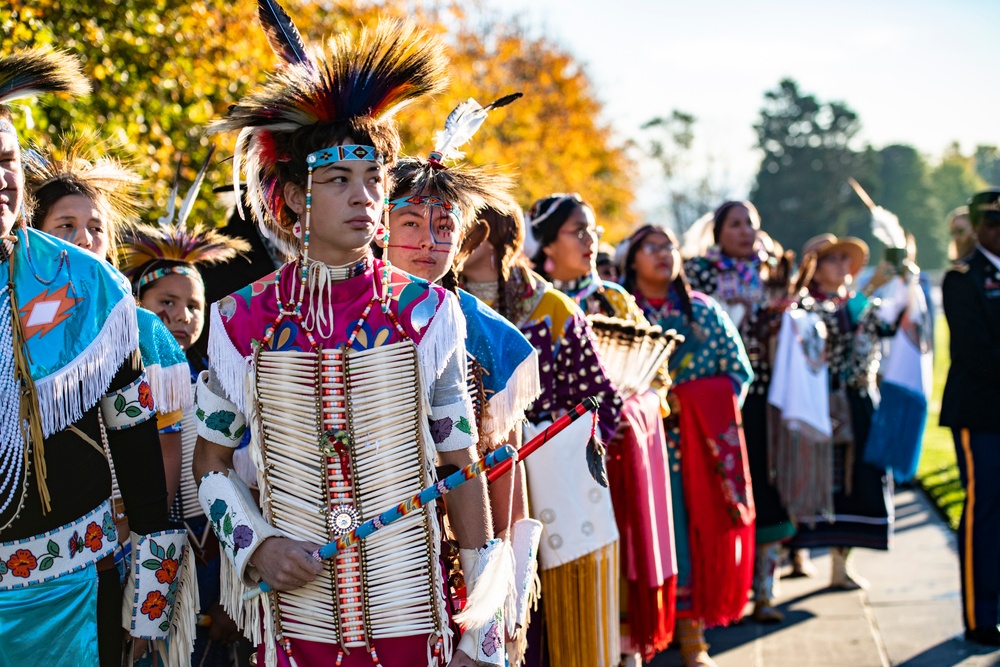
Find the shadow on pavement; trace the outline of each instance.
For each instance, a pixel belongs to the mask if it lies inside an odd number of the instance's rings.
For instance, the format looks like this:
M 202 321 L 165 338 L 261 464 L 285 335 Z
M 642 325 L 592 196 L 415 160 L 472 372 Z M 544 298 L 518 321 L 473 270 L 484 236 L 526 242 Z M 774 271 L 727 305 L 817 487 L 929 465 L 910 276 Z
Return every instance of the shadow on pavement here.
M 962 664 L 965 660 L 972 656 L 987 656 L 993 653 L 997 654 L 990 658 L 975 661 L 975 665 L 985 667 L 985 666 L 1000 665 L 1000 652 L 995 648 L 970 643 L 959 637 L 953 637 L 935 646 L 931 647 L 919 654 L 897 665 L 896 667 L 951 667 Z

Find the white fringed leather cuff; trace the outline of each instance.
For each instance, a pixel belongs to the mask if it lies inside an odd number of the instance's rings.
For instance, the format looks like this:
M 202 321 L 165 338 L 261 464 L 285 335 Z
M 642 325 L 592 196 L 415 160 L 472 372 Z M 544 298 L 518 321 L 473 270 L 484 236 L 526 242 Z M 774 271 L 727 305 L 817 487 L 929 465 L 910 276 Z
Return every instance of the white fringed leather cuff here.
M 542 522 L 532 519 L 522 519 L 513 524 L 511 538 L 515 563 L 515 596 L 508 607 L 508 627 L 524 626 L 533 596 L 537 594 L 537 560 L 538 548 L 543 529 Z
M 258 546 L 268 537 L 281 536 L 281 532 L 266 522 L 246 486 L 235 472 L 230 470 L 228 475 L 218 472 L 211 472 L 203 477 L 199 489 L 199 501 L 219 540 L 221 549 L 235 568 L 241 580 L 247 585 L 252 585 L 256 582 L 247 572 L 250 558 Z
M 509 543 L 499 539 L 492 539 L 481 549 L 459 549 L 459 556 L 468 595 L 466 608 L 453 619 L 463 627 L 463 635 L 457 647 L 481 666 L 502 666 L 506 664 L 504 644 L 505 640 L 504 605 L 507 598 L 513 593 L 514 571 L 513 553 Z

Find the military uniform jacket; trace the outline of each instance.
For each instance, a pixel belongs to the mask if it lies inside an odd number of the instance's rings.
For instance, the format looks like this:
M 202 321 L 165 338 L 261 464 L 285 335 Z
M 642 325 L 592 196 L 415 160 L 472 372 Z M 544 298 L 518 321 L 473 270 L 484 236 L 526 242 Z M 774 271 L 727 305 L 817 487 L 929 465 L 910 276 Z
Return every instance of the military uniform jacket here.
M 939 424 L 947 427 L 1000 432 L 1000 310 L 1000 270 L 978 248 L 971 255 L 955 263 L 946 274 L 942 285 L 943 305 L 951 335 L 950 346 L 951 363 L 944 392 Z

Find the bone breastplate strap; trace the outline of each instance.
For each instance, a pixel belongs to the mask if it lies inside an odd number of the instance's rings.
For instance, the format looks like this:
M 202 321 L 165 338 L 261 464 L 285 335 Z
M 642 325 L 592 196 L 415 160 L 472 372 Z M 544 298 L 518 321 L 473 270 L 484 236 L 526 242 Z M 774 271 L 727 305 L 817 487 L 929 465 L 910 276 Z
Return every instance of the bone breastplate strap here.
M 416 349 L 412 342 L 406 341 L 362 351 L 331 349 L 318 352 L 258 351 L 255 360 L 255 396 L 262 426 L 261 451 L 264 463 L 264 516 L 288 537 L 323 544 L 407 498 L 433 482 L 433 448 L 427 435 Z M 446 625 L 439 555 L 440 533 L 434 507 L 430 504 L 324 564 L 324 573 L 310 584 L 295 591 L 275 594 L 277 632 L 289 637 L 353 647 L 366 645 L 372 639 L 443 633 Z

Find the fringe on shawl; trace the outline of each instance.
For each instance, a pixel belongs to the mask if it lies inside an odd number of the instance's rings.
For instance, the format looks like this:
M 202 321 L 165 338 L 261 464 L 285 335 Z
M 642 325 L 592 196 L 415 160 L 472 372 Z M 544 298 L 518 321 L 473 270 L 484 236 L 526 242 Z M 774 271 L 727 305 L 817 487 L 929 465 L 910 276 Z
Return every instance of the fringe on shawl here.
M 538 358 L 537 351 L 533 349 L 530 355 L 517 367 L 504 388 L 491 396 L 488 400 L 483 421 L 483 431 L 479 436 L 492 446 L 502 444 L 510 432 L 517 424 L 525 419 L 525 411 L 537 399 L 541 392 L 538 368 Z
M 230 339 L 218 309 L 218 304 L 214 303 L 211 308 L 211 321 L 208 351 L 211 366 L 228 399 L 233 402 L 244 416 L 248 416 L 248 403 L 245 388 L 245 382 L 249 374 L 250 360 L 240 353 Z
M 418 346 L 418 353 L 421 369 L 421 376 L 425 382 L 425 387 L 430 387 L 433 382 L 440 377 L 450 359 L 455 355 L 464 363 L 466 356 L 465 344 L 466 336 L 466 323 L 456 296 L 448 291 L 428 326 Z
M 174 412 L 179 409 L 188 410 L 193 406 L 193 393 L 191 389 L 191 375 L 189 366 L 185 363 L 164 367 L 158 364 L 145 367 L 146 375 L 155 404 L 157 412 L 162 413 Z
M 833 517 L 834 511 L 833 473 L 834 461 L 834 448 L 831 438 L 820 433 L 805 423 L 797 420 L 784 420 L 781 411 L 773 405 L 768 405 L 768 430 L 771 435 L 768 449 L 769 467 L 772 472 L 773 482 L 784 507 L 793 520 L 802 517 Z
M 545 621 L 548 631 L 549 657 L 551 665 L 572 665 L 576 667 L 613 667 L 621 662 L 620 645 L 618 542 L 614 542 L 569 563 L 543 571 L 540 577 L 545 594 Z
M 123 362 L 138 346 L 138 328 L 135 301 L 128 293 L 112 309 L 99 333 L 83 352 L 57 372 L 35 381 L 35 387 L 41 413 L 43 437 L 47 438 L 78 420 L 101 399 Z

